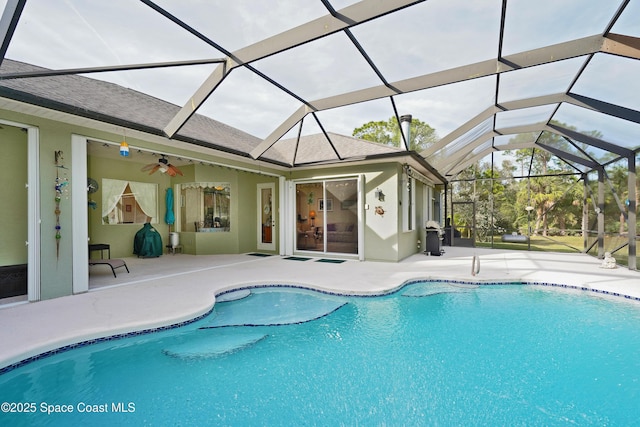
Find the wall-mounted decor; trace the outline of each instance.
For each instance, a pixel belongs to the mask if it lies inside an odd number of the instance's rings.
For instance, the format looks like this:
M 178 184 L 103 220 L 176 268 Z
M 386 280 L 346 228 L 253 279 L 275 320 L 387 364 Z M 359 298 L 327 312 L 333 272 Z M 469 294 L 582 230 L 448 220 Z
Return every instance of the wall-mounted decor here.
M 99 187 L 99 186 L 98 182 L 94 179 L 89 177 L 88 179 L 87 177 L 87 190 L 88 194 L 92 194 L 98 191 Z M 95 210 L 97 207 L 97 202 L 89 198 L 88 201 L 88 205 L 91 209 Z
M 331 198 L 327 198 L 325 199 L 318 199 L 318 210 L 321 211 L 325 210 L 328 211 L 333 211 L 333 199 Z
M 69 182 L 65 172 L 66 168 L 64 165 L 63 152 L 59 150 L 54 152 L 54 156 L 56 169 L 55 188 L 55 207 L 54 212 L 56 220 L 55 223 L 56 256 L 59 258 L 59 253 L 61 234 L 60 215 L 61 213 L 60 204 L 62 197 L 67 191 L 67 186 Z

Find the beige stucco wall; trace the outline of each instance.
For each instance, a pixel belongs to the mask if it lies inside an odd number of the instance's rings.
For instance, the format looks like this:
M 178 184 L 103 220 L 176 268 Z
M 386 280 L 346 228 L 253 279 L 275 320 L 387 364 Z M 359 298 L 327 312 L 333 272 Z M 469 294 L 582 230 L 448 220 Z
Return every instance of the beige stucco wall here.
M 41 234 L 41 299 L 52 298 L 72 294 L 72 224 L 75 218 L 88 217 L 88 234 L 91 243 L 110 243 L 112 257 L 132 257 L 133 241 L 136 232 L 141 228 L 141 224 L 102 225 L 102 194 L 100 190 L 88 196 L 97 203 L 97 208 L 71 213 L 71 190 L 69 185 L 60 202 L 60 229 L 59 251 L 56 246 L 55 231 L 55 187 L 56 172 L 63 179 L 72 179 L 71 136 L 75 134 L 85 136 L 89 139 L 119 143 L 122 139 L 122 130 L 115 127 L 112 133 L 26 115 L 0 109 L 0 118 L 39 127 L 39 167 Z M 164 223 L 165 201 L 164 196 L 166 189 L 182 182 L 229 182 L 231 187 L 231 228 L 229 233 L 208 233 L 180 232 L 180 238 L 185 253 L 198 254 L 244 253 L 256 250 L 258 233 L 257 208 L 257 185 L 263 183 L 275 183 L 274 208 L 278 210 L 279 190 L 277 177 L 268 175 L 277 171 L 250 161 L 228 160 L 215 155 L 155 144 L 149 141 L 127 136 L 129 146 L 226 164 L 221 166 L 195 164 L 182 167 L 185 176 L 170 177 L 159 173 L 150 175 L 139 170 L 146 162 L 137 161 L 135 156 L 117 159 L 87 156 L 87 175 L 100 183 L 105 178 L 154 183 L 158 186 L 159 222 L 153 225 L 160 232 L 164 245 L 168 241 L 169 227 Z M 367 164 L 354 164 L 309 170 L 281 171 L 288 180 L 315 179 L 343 176 L 364 176 L 364 208 L 361 212 L 364 234 L 363 259 L 396 262 L 417 252 L 417 241 L 423 234 L 422 225 L 425 219 L 418 213 L 414 231 L 402 232 L 401 207 L 402 165 L 394 160 Z M 8 263 L 25 262 L 26 254 L 23 244 L 26 225 L 23 219 L 14 222 L 7 218 L 6 227 L 15 230 L 10 251 L 0 252 L 0 261 Z M 25 178 L 24 159 L 5 166 L 4 172 L 10 177 L 19 176 L 22 182 Z M 12 212 L 24 219 L 26 210 L 26 196 L 14 196 L 23 199 Z M 64 168 L 56 168 L 54 155 L 55 151 L 62 151 Z M 424 211 L 420 194 L 422 184 L 418 184 L 416 202 L 417 213 Z M 22 138 L 20 144 L 26 144 L 26 137 L 19 135 L 23 131 L 13 129 L 13 134 Z M 375 196 L 377 189 L 385 194 L 384 200 L 378 200 Z M 247 168 L 260 169 L 267 174 L 241 170 Z M 279 242 L 275 234 L 276 254 L 283 242 Z M 376 214 L 376 206 L 384 209 L 384 215 Z M 284 226 L 296 226 L 276 223 L 276 230 Z M 275 212 L 274 219 L 278 222 L 280 212 Z M 117 150 L 117 145 L 108 149 Z
M 413 231 L 404 232 L 402 224 L 401 190 L 402 182 L 402 165 L 396 162 L 391 162 L 381 163 L 352 165 L 307 171 L 296 171 L 291 178 L 295 180 L 318 179 L 334 176 L 354 176 L 363 175 L 365 192 L 363 203 L 365 207 L 363 211 L 364 239 L 365 244 L 363 248 L 365 260 L 395 262 L 402 260 L 418 251 L 417 241 L 423 238 L 424 233 L 422 229 L 425 219 L 422 214 L 424 208 L 422 198 L 423 183 L 416 183 L 416 222 Z M 379 200 L 376 196 L 376 190 L 381 190 L 384 195 L 384 200 Z M 376 207 L 381 207 L 385 214 L 381 215 L 376 213 Z
M 3 166 L 0 170 L 0 184 L 2 188 L 3 207 L 0 211 L 0 218 L 2 241 L 0 245 L 0 266 L 26 264 L 28 255 L 25 243 L 28 239 L 28 228 L 27 215 L 28 201 L 26 184 L 28 180 L 27 171 L 28 152 L 26 132 L 13 126 L 4 125 L 0 126 L 0 149 L 3 154 Z
M 101 217 L 102 202 L 100 190 L 88 196 L 98 204 L 95 210 L 88 207 L 81 212 L 71 212 L 71 185 L 66 186 L 60 205 L 60 239 L 56 243 L 55 194 L 56 171 L 61 179 L 73 180 L 71 140 L 72 134 L 83 135 L 90 139 L 119 143 L 122 139 L 122 130 L 115 127 L 112 133 L 63 123 L 5 110 L 0 110 L 0 118 L 38 128 L 39 140 L 40 230 L 41 299 L 47 299 L 71 294 L 73 266 L 72 255 L 72 222 L 81 215 L 88 217 L 88 233 L 91 243 L 110 243 L 112 257 L 132 257 L 133 239 L 141 224 L 103 225 Z M 232 215 L 234 224 L 231 232 L 213 236 L 195 235 L 180 237 L 183 243 L 193 242 L 194 253 L 240 253 L 255 250 L 257 242 L 256 183 L 277 182 L 276 177 L 233 169 L 234 165 L 249 167 L 253 165 L 183 149 L 163 146 L 129 136 L 127 140 L 130 146 L 201 159 L 205 161 L 224 163 L 230 167 L 193 166 L 184 168 L 185 176 L 174 178 L 161 174 L 150 175 L 139 170 L 145 163 L 137 162 L 134 156 L 117 160 L 91 156 L 87 157 L 87 175 L 100 183 L 103 178 L 107 178 L 155 183 L 158 187 L 159 221 L 154 226 L 160 233 L 165 245 L 168 238 L 169 229 L 162 218 L 166 209 L 164 195 L 166 189 L 178 182 L 201 180 L 211 181 L 218 180 L 231 182 L 233 189 Z M 21 145 L 15 161 L 8 162 L 2 172 L 21 185 L 14 187 L 16 206 L 11 208 L 5 219 L 4 228 L 12 231 L 6 234 L 9 244 L 3 245 L 5 252 L 0 252 L 0 265 L 10 265 L 27 262 L 25 245 L 27 225 L 26 221 L 27 203 L 26 192 L 22 193 L 26 180 L 27 148 L 26 133 L 19 129 L 3 125 L 12 136 Z M 62 168 L 55 167 L 55 151 L 63 152 Z M 261 169 L 266 172 L 273 172 L 262 164 Z M 117 150 L 117 146 L 109 148 Z

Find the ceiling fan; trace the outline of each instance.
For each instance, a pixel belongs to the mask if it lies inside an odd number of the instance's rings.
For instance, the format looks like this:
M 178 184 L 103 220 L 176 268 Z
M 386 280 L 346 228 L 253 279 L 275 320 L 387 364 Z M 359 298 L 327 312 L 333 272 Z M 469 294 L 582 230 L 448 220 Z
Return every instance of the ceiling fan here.
M 178 175 L 183 176 L 183 173 L 175 166 L 169 163 L 165 155 L 161 155 L 161 158 L 155 163 L 148 164 L 141 168 L 142 172 L 150 171 L 149 173 L 150 175 L 158 171 L 165 173 L 172 177 Z

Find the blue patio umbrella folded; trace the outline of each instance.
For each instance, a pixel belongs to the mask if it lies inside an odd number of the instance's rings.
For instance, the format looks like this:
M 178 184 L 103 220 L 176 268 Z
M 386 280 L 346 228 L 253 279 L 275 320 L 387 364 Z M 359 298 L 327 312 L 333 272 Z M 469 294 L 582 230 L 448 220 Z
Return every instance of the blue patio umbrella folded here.
M 175 216 L 173 210 L 173 203 L 174 201 L 173 192 L 172 188 L 168 188 L 166 191 L 166 209 L 165 220 L 166 224 L 171 225 L 173 225 L 175 221 Z

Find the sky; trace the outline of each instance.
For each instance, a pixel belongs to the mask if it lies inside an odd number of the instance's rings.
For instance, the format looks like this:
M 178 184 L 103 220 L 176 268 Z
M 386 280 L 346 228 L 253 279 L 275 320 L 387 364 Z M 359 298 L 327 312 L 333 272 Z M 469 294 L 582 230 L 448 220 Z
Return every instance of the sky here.
M 226 57 L 223 53 L 173 23 L 143 3 L 130 0 L 28 0 L 6 57 L 53 69 L 132 64 Z M 430 0 L 420 4 L 354 27 L 352 32 L 388 81 L 392 82 L 494 58 L 498 51 L 501 0 Z M 221 0 L 213 1 L 156 0 L 156 4 L 170 12 L 228 51 L 233 51 L 325 15 L 327 11 L 319 0 Z M 256 62 L 252 66 L 308 101 L 382 84 L 346 35 L 341 32 Z M 601 33 L 614 15 L 620 2 L 593 0 L 508 0 L 503 55 Z M 302 104 L 248 69 L 234 69 L 198 112 L 262 138 L 266 137 Z M 492 76 L 394 97 L 399 115 L 410 114 L 431 125 L 441 138 L 496 102 L 496 77 Z M 184 105 L 215 68 L 214 64 L 176 68 L 92 74 L 88 77 L 107 80 L 157 97 L 180 106 Z M 597 54 L 575 87 L 588 96 L 597 96 L 630 108 L 640 109 L 639 61 Z M 584 63 L 582 58 L 533 69 L 507 73 L 501 77 L 499 101 L 565 90 Z M 318 117 L 327 131 L 350 135 L 354 129 L 369 121 L 385 120 L 393 115 L 391 100 L 385 99 L 319 112 Z M 640 21 L 631 17 L 640 15 L 640 0 L 632 0 L 613 31 L 640 37 Z M 564 115 L 582 126 L 591 126 L 592 118 L 568 110 Z M 321 131 L 309 115 L 304 122 L 303 135 Z M 638 129 L 619 129 L 606 131 L 618 138 L 626 138 Z M 331 1 L 337 11 L 356 1 Z M 602 73 L 616 77 L 603 84 Z M 0 6 L 3 10 L 7 0 L 0 0 Z M 288 135 L 298 134 L 297 126 Z

